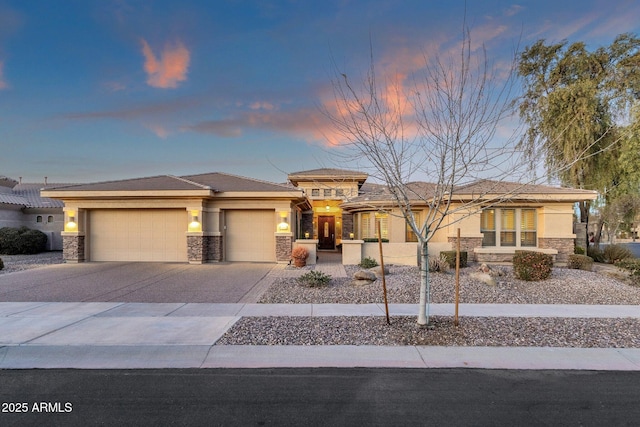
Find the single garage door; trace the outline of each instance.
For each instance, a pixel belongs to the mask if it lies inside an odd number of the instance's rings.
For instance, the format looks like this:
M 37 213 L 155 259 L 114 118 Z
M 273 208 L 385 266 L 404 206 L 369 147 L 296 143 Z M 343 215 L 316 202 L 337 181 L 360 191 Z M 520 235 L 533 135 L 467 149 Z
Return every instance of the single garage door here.
M 187 243 L 186 235 L 188 218 L 185 210 L 173 209 L 145 209 L 139 210 L 115 209 L 113 210 L 92 210 L 89 214 L 89 258 L 93 261 L 122 261 L 187 262 Z
M 271 262 L 276 262 L 275 245 L 275 212 L 272 210 L 230 210 L 225 212 L 225 219 L 226 229 L 225 233 L 226 261 L 232 261 Z

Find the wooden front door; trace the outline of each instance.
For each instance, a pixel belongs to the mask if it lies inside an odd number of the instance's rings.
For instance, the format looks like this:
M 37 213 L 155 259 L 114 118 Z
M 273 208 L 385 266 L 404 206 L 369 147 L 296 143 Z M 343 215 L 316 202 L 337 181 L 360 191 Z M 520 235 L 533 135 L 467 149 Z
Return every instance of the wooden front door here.
M 318 239 L 319 237 L 318 248 L 320 249 L 331 250 L 335 249 L 335 216 L 318 216 Z

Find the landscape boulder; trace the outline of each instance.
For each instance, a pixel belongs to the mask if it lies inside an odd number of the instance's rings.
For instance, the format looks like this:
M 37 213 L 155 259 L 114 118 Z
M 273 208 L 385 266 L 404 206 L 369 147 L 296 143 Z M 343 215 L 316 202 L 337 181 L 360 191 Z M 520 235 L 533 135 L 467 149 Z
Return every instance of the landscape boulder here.
M 368 285 L 374 282 L 378 278 L 374 272 L 366 270 L 359 270 L 354 274 L 353 279 L 350 283 L 350 285 L 355 286 L 359 286 Z

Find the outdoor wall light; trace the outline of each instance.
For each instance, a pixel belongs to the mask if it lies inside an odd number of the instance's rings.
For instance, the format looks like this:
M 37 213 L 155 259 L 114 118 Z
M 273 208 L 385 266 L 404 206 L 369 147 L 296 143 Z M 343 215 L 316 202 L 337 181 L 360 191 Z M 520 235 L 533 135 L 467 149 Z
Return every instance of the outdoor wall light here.
M 278 231 L 281 232 L 285 232 L 289 231 L 289 225 L 287 221 L 287 218 L 283 217 L 282 220 L 283 221 L 279 224 L 278 225 Z
M 73 231 L 77 230 L 77 224 L 75 220 L 75 216 L 69 216 L 69 220 L 66 224 L 65 229 L 67 231 Z
M 188 227 L 188 230 L 192 232 L 196 232 L 201 231 L 201 224 L 199 221 L 199 217 L 196 215 L 192 215 L 192 220 Z
M 349 236 L 352 241 L 354 238 L 354 233 L 349 233 Z
M 305 239 L 309 239 L 310 235 L 310 233 L 308 232 L 306 232 L 304 233 Z

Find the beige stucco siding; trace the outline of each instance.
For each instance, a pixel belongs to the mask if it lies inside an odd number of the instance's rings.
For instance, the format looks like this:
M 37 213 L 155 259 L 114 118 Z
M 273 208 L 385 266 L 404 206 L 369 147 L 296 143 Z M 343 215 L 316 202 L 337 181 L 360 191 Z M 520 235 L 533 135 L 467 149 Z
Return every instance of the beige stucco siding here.
M 104 209 L 88 211 L 89 224 L 88 225 L 89 259 L 93 261 L 137 261 L 160 262 L 182 262 L 187 261 L 187 244 L 185 231 L 187 230 L 187 215 L 184 209 Z

